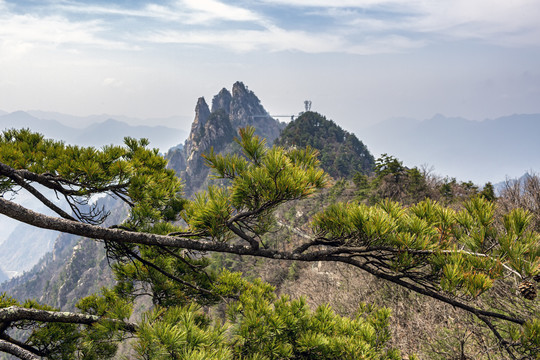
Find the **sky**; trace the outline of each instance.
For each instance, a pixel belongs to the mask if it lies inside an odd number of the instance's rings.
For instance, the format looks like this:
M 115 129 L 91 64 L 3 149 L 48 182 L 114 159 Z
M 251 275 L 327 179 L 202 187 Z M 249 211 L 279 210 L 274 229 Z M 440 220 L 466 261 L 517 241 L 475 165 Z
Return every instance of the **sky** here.
M 312 108 L 357 134 L 365 127 L 392 117 L 429 118 L 438 113 L 478 120 L 517 113 L 540 113 L 540 1 L 534 0 L 252 0 L 172 0 L 168 1 L 124 0 L 0 0 L 0 109 L 5 111 L 28 110 L 54 111 L 82 116 L 107 113 L 140 118 L 164 118 L 175 115 L 185 120 L 162 120 L 160 124 L 188 129 L 193 116 L 197 97 L 204 96 L 209 101 L 222 87 L 231 88 L 234 82 L 241 81 L 254 91 L 270 114 L 295 114 L 303 110 L 304 99 L 312 100 Z

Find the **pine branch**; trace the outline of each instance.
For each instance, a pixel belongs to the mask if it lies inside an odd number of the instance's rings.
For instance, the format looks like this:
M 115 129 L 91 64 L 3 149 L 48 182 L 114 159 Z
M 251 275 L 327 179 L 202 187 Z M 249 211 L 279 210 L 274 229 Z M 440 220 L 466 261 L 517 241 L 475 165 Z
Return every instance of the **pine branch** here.
M 512 359 L 517 359 L 509 345 L 509 343 L 505 340 L 503 338 L 495 327 L 490 320 L 483 316 L 477 316 L 480 320 L 484 322 L 493 333 L 499 342 L 499 346 L 503 347 L 507 352 Z
M 124 330 L 131 332 L 135 332 L 137 329 L 137 325 L 133 323 L 112 319 L 103 318 L 95 315 L 82 314 L 78 313 L 68 312 L 51 311 L 45 310 L 26 308 L 15 306 L 12 306 L 0 309 L 0 322 L 9 321 L 11 322 L 16 321 L 27 320 L 52 323 L 66 323 L 90 325 L 102 320 L 121 325 Z
M 217 296 L 212 291 L 202 288 L 196 285 L 189 282 L 185 281 L 170 273 L 164 270 L 160 267 L 138 255 L 134 252 L 128 249 L 124 250 L 131 256 L 142 263 L 146 266 L 152 268 L 168 278 L 185 286 L 193 289 L 202 293 L 213 296 Z
M 0 335 L 0 339 L 6 341 L 11 344 L 19 347 L 36 355 L 42 357 L 46 357 L 46 354 L 28 345 L 10 337 L 11 336 L 9 336 L 5 334 L 1 336 Z
M 20 359 L 25 360 L 40 360 L 41 358 L 33 353 L 7 341 L 0 339 L 0 351 L 2 351 L 17 357 Z
M 7 176 L 9 177 L 35 197 L 46 206 L 62 217 L 69 220 L 76 220 L 72 216 L 65 212 L 64 210 L 57 206 L 49 200 L 41 193 L 32 186 L 25 181 L 17 174 L 13 174 L 12 176 Z
M 16 175 L 23 179 L 36 182 L 52 190 L 54 190 L 64 195 L 71 196 L 75 196 L 80 195 L 80 190 L 65 187 L 61 185 L 63 184 L 76 187 L 87 187 L 85 194 L 101 193 L 108 192 L 117 192 L 125 190 L 128 185 L 127 183 L 119 184 L 113 184 L 101 187 L 97 187 L 83 182 L 72 181 L 61 177 L 48 174 L 37 174 L 25 169 L 15 169 L 5 164 L 0 162 L 0 175 L 6 176 L 10 177 Z
M 207 251 L 245 255 L 275 259 L 305 261 L 330 261 L 346 263 L 359 268 L 377 277 L 391 282 L 415 292 L 438 300 L 466 311 L 478 317 L 482 316 L 488 318 L 498 319 L 521 325 L 525 324 L 525 320 L 499 313 L 480 309 L 474 307 L 436 291 L 404 280 L 403 276 L 395 276 L 376 269 L 369 265 L 344 254 L 352 254 L 359 255 L 358 251 L 372 251 L 376 250 L 385 251 L 390 249 L 385 247 L 371 248 L 339 247 L 305 253 L 299 253 L 259 248 L 251 246 L 239 245 L 168 236 L 145 233 L 131 232 L 118 229 L 109 229 L 96 226 L 48 216 L 34 212 L 8 200 L 0 198 L 0 213 L 15 219 L 35 226 L 103 240 L 124 243 L 166 246 L 201 251 Z M 241 236 L 247 236 L 243 232 Z

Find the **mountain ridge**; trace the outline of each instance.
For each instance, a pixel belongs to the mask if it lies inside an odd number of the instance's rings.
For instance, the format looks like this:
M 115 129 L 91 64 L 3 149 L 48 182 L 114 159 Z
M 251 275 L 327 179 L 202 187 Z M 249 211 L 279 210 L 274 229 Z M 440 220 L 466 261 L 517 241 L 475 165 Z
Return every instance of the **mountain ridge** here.
M 540 144 L 537 140 L 537 135 L 540 131 L 540 114 L 517 114 L 481 121 L 475 121 L 457 117 L 448 117 L 438 114 L 431 118 L 419 122 L 394 120 L 380 123 L 363 129 L 362 139 L 375 154 L 386 153 L 396 156 L 409 166 L 433 166 L 436 172 L 446 176 L 455 177 L 464 181 L 471 180 L 479 184 L 489 182 L 496 183 L 508 177 L 518 177 L 532 169 L 540 169 L 540 160 L 536 155 L 540 150 Z
M 46 137 L 64 141 L 68 143 L 83 146 L 93 146 L 98 147 L 106 145 L 114 144 L 118 145 L 123 144 L 123 138 L 127 136 L 138 138 L 144 137 L 150 139 L 150 147 L 157 147 L 163 152 L 179 144 L 187 134 L 184 130 L 166 127 L 162 125 L 153 126 L 143 125 L 131 125 L 123 121 L 111 118 L 106 119 L 100 122 L 91 123 L 82 128 L 73 127 L 63 124 L 56 120 L 52 120 L 44 118 L 39 118 L 25 111 L 16 111 L 11 113 L 0 115 L 0 129 L 17 128 L 30 128 L 32 131 L 41 133 Z
M 287 147 L 298 147 L 303 148 L 309 146 L 319 151 L 319 158 L 322 168 L 331 176 L 335 178 L 351 178 L 357 173 L 369 174 L 373 171 L 375 164 L 375 159 L 364 144 L 355 135 L 344 130 L 332 120 L 328 120 L 325 116 L 308 110 L 289 123 L 275 141 L 276 145 Z

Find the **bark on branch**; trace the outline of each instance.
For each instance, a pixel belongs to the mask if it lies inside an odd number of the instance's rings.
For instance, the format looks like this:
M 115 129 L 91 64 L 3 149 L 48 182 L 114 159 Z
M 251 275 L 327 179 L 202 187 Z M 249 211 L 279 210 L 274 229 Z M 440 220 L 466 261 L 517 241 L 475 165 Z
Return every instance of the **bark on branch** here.
M 121 325 L 126 331 L 133 332 L 137 331 L 137 325 L 133 323 L 125 322 L 119 320 L 102 318 L 100 316 L 76 313 L 68 312 L 51 311 L 45 310 L 25 308 L 16 306 L 12 306 L 0 309 L 0 322 L 9 322 L 27 320 L 51 323 L 65 323 L 90 325 L 102 320 L 110 321 L 110 322 Z
M 0 351 L 3 352 L 13 355 L 23 360 L 40 360 L 41 358 L 33 353 L 18 346 L 7 341 L 0 339 Z

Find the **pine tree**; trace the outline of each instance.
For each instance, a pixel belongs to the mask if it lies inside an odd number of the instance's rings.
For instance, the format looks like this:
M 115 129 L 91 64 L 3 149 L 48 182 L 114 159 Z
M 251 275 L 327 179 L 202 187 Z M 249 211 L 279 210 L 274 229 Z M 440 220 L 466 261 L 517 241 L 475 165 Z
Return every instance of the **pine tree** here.
M 126 139 L 126 146 L 97 149 L 66 146 L 25 130 L 4 132 L 0 140 L 0 190 L 5 196 L 25 189 L 57 213 L 58 218 L 36 213 L 9 200 L 7 196 L 0 198 L 0 213 L 35 226 L 92 238 L 104 242 L 118 281 L 115 287 L 81 300 L 78 305 L 81 313 L 62 313 L 32 302 L 20 304 L 5 295 L 0 300 L 0 349 L 23 359 L 45 357 L 53 359 L 111 358 L 120 340 L 127 336 L 136 337 L 134 348 L 141 359 L 330 359 L 334 358 L 399 359 L 399 352 L 388 348 L 388 310 L 362 306 L 354 319 L 336 316 L 328 306 L 311 311 L 303 301 L 276 297 L 271 287 L 261 282 L 249 282 L 234 273 L 210 271 L 204 252 L 228 253 L 283 260 L 340 262 L 363 270 L 375 276 L 468 312 L 483 322 L 510 358 L 537 356 L 540 352 L 540 321 L 530 281 L 540 274 L 540 235 L 530 228 L 533 220 L 530 212 L 517 208 L 498 218 L 496 204 L 481 196 L 471 198 L 459 209 L 449 208 L 429 199 L 408 207 L 387 199 L 373 206 L 354 203 L 336 203 L 321 211 L 312 222 L 313 237 L 292 249 L 270 247 L 264 240 L 264 235 L 277 229 L 272 214 L 280 205 L 309 196 L 328 185 L 327 175 L 320 169 L 316 151 L 311 148 L 286 150 L 277 146 L 268 149 L 263 140 L 254 135 L 254 128 L 241 129 L 237 141 L 244 153 L 224 155 L 211 152 L 204 157 L 217 178 L 227 179 L 229 185 L 221 188 L 211 187 L 191 200 L 181 198 L 181 184 L 156 150 L 148 150 L 146 140 Z M 81 207 L 95 195 L 104 193 L 116 197 L 128 205 L 131 213 L 125 222 L 110 229 L 99 226 L 108 214 L 106 209 Z M 515 294 L 532 303 L 528 306 L 519 306 L 510 298 L 487 305 L 474 300 L 488 295 L 497 284 L 507 282 L 509 278 L 519 279 Z M 133 300 L 142 294 L 149 294 L 153 305 L 138 324 L 129 323 Z M 42 186 L 64 197 L 74 214 L 67 213 L 48 200 L 41 191 Z M 229 317 L 218 322 L 200 308 L 227 303 Z M 10 337 L 17 328 L 34 329 L 25 342 Z M 389 169 L 393 177 L 396 170 L 382 165 L 378 170 L 382 173 Z M 396 165 L 392 158 L 387 164 Z

